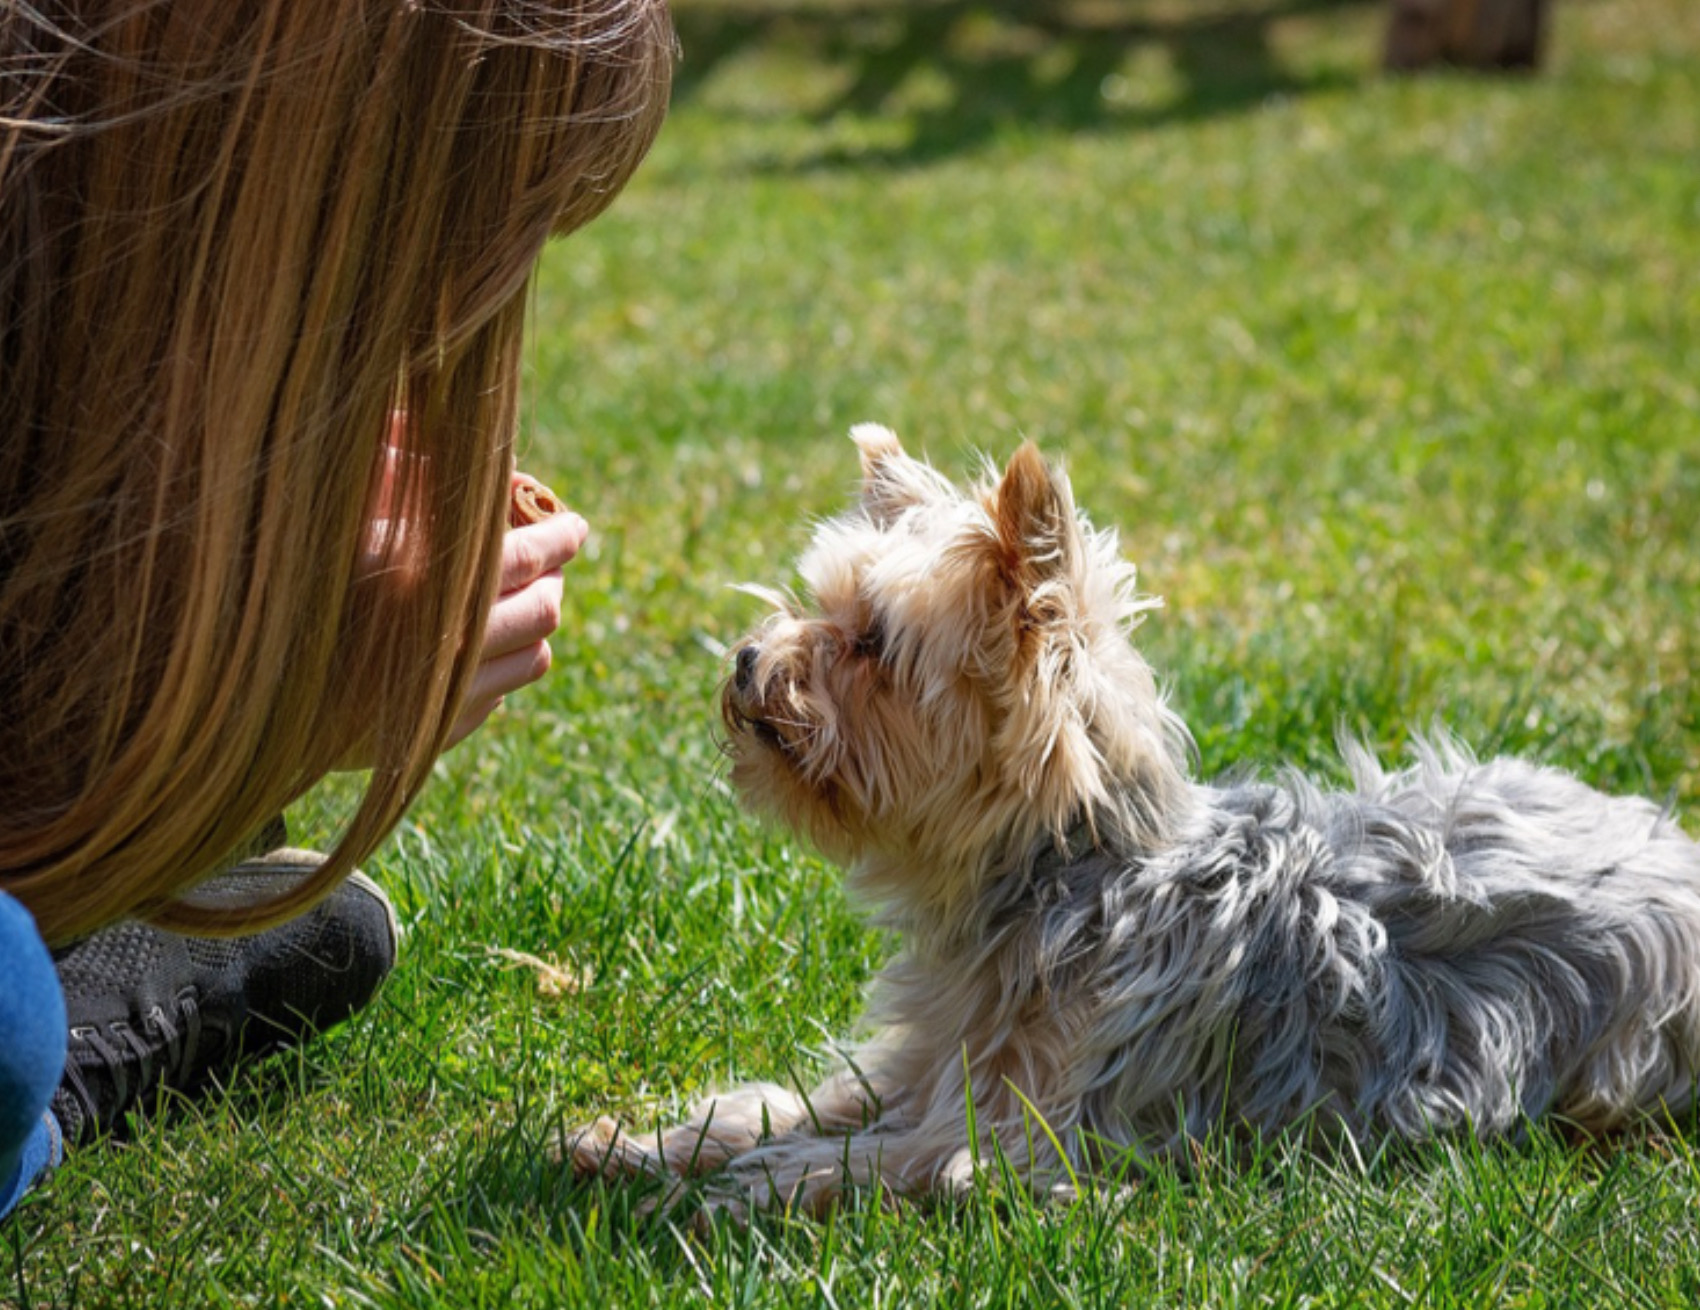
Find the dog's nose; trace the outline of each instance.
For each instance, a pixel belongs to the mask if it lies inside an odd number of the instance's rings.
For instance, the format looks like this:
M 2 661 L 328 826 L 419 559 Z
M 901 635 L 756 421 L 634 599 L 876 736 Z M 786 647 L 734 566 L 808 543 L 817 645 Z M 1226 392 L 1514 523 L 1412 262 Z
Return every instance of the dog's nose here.
M 737 690 L 742 693 L 746 693 L 750 690 L 758 657 L 758 648 L 753 645 L 746 645 L 737 652 L 734 681 Z

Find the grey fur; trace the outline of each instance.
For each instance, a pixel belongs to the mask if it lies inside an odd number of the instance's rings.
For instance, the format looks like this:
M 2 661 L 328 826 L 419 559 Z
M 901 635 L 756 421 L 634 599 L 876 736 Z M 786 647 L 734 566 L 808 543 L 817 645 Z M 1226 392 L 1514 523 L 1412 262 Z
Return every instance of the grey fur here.
M 1047 849 L 988 886 L 980 916 L 958 939 L 959 958 L 908 962 L 880 1004 L 886 1023 L 916 1023 L 901 980 L 1002 973 L 1001 1005 L 1011 1016 L 1042 990 L 1053 1011 L 1087 1010 L 1065 1078 L 1071 1121 L 1097 1142 L 1164 1152 L 1218 1124 L 1277 1132 L 1301 1123 L 1369 1142 L 1390 1134 L 1415 1139 L 1446 1131 L 1505 1134 L 1550 1111 L 1592 1128 L 1613 1127 L 1638 1110 L 1686 1109 L 1700 1055 L 1700 849 L 1648 801 L 1607 797 L 1560 772 L 1505 758 L 1477 764 L 1453 743 L 1423 743 L 1413 768 L 1387 775 L 1362 750 L 1348 750 L 1356 788 L 1326 792 L 1302 777 L 1191 788 L 1191 813 L 1176 844 L 1149 857 L 1108 840 L 1070 861 Z
M 992 1147 L 1042 1189 L 1113 1159 L 1179 1155 L 1209 1131 L 1295 1132 L 1362 1145 L 1454 1133 L 1517 1135 L 1533 1117 L 1556 1114 L 1592 1132 L 1691 1107 L 1700 1060 L 1700 847 L 1649 801 L 1605 796 L 1565 773 L 1506 758 L 1480 762 L 1443 736 L 1418 743 L 1411 766 L 1388 774 L 1359 746 L 1345 747 L 1352 787 L 1330 791 L 1298 775 L 1200 785 L 1184 768 L 1190 740 L 1129 638 L 1150 603 L 1114 540 L 1078 516 L 1065 478 L 1026 447 L 974 494 L 959 496 L 880 428 L 857 429 L 866 479 L 861 507 L 823 526 L 805 563 L 814 605 L 788 604 L 748 639 L 722 697 L 736 780 L 753 803 L 840 848 L 850 881 L 905 943 L 874 985 L 870 1039 L 809 1095 L 758 1083 L 710 1099 L 679 1127 L 636 1139 L 605 1119 L 566 1143 L 580 1170 L 728 1171 L 730 1206 L 784 1199 L 819 1209 L 848 1182 L 905 1192 L 969 1183 Z
M 845 1067 L 807 1095 L 759 1082 L 708 1100 L 681 1126 L 641 1138 L 606 1119 L 570 1139 L 566 1149 L 583 1172 L 727 1173 L 713 1205 L 736 1212 L 782 1200 L 819 1210 L 851 1184 L 905 1193 L 968 1185 L 996 1142 L 1005 1159 L 1042 1191 L 1106 1166 L 1174 1157 L 1215 1129 L 1350 1140 L 1361 1148 L 1446 1134 L 1519 1135 L 1534 1117 L 1556 1114 L 1591 1132 L 1690 1109 L 1700 1060 L 1700 848 L 1649 801 L 1605 796 L 1563 773 L 1509 758 L 1477 763 L 1451 741 L 1420 742 L 1411 768 L 1385 774 L 1363 750 L 1347 747 L 1354 788 L 1327 791 L 1301 776 L 1189 788 L 1178 839 L 1153 853 L 1129 844 L 1114 812 L 1097 816 L 1095 843 L 1068 857 L 1048 840 L 990 880 L 954 934 L 915 936 L 879 976 L 869 1014 L 874 1034 Z

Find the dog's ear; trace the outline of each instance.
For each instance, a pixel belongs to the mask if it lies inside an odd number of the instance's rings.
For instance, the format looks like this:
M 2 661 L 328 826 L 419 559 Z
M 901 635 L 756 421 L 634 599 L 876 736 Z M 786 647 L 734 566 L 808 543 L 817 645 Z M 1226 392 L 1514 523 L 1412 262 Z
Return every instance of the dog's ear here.
M 1029 809 L 1061 841 L 1074 821 L 1103 795 L 1103 760 L 1089 725 L 1091 674 L 1080 620 L 1080 598 L 1074 581 L 1086 550 L 1068 480 L 1060 470 L 1049 465 L 1030 441 L 1016 451 L 989 494 L 988 506 L 996 528 L 999 563 L 1014 605 L 1012 685 L 1017 689 L 1001 722 L 995 755 L 1010 771 Z
M 905 453 L 895 433 L 885 426 L 874 423 L 862 423 L 852 427 L 850 435 L 860 451 L 863 477 L 861 499 L 864 510 L 877 524 L 889 524 L 907 509 L 950 495 L 950 486 L 934 471 Z
M 855 443 L 861 455 L 864 478 L 871 478 L 880 464 L 891 459 L 904 457 L 905 453 L 897 436 L 890 428 L 878 423 L 866 422 L 854 425 L 850 431 L 851 440 Z
M 1027 590 L 1052 579 L 1068 576 L 1080 547 L 1074 502 L 1066 475 L 1048 465 L 1032 442 L 1025 442 L 1013 455 L 994 492 L 992 508 L 1007 572 Z

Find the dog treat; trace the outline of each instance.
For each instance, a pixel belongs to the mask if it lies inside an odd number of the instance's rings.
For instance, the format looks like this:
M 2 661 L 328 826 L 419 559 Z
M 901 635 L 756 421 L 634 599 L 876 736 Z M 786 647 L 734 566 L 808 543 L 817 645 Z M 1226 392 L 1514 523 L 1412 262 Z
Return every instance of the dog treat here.
M 556 494 L 546 486 L 527 475 L 521 475 L 523 480 L 515 482 L 511 494 L 508 521 L 510 527 L 519 527 L 537 523 L 563 512 L 567 507 Z

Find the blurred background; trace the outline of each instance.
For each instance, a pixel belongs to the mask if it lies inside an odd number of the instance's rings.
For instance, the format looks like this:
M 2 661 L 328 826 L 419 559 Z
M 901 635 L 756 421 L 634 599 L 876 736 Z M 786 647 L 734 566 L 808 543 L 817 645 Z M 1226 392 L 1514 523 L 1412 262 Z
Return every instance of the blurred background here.
M 1441 715 L 1485 743 L 1574 751 L 1607 782 L 1696 798 L 1696 558 L 1688 532 L 1699 489 L 1700 5 L 1675 0 L 1084 0 L 1080 3 L 679 0 L 682 59 L 674 116 L 639 182 L 602 224 L 551 251 L 537 308 L 534 460 L 569 481 L 621 569 L 689 590 L 707 644 L 729 639 L 750 615 L 713 590 L 721 581 L 780 580 L 814 516 L 840 505 L 855 467 L 842 434 L 859 419 L 881 419 L 958 475 L 1030 437 L 1074 470 L 1087 511 L 1119 526 L 1151 589 L 1170 599 L 1145 636 L 1215 765 L 1248 755 L 1327 758 L 1337 721 L 1396 749 L 1408 728 Z M 1539 18 L 1538 68 L 1460 69 L 1472 32 L 1516 36 L 1518 16 Z M 646 657 L 681 621 L 672 603 L 625 616 Z M 1387 70 L 1400 31 L 1427 39 L 1436 62 L 1419 74 Z M 585 613 L 590 658 L 607 622 Z

